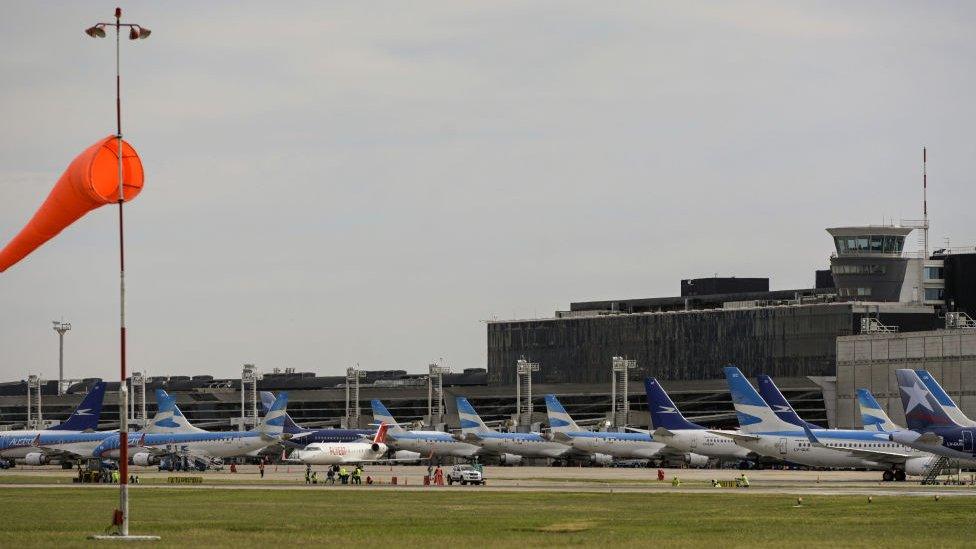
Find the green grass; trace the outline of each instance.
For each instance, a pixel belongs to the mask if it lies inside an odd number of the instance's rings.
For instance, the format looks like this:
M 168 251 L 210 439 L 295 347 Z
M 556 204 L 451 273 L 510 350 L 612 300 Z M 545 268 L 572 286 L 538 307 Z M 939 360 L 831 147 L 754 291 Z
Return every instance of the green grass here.
M 132 490 L 132 533 L 151 533 L 163 536 L 160 546 L 273 547 L 297 544 L 408 547 L 459 545 L 472 547 L 629 546 L 786 546 L 970 546 L 976 533 L 971 514 L 976 498 L 875 497 L 872 504 L 864 497 L 804 496 L 804 506 L 795 508 L 795 496 L 747 494 L 593 494 L 579 493 L 444 491 L 296 490 L 163 489 Z M 114 490 L 67 488 L 0 488 L 0 508 L 3 512 L 0 547 L 88 545 L 86 535 L 103 531 L 118 498 Z

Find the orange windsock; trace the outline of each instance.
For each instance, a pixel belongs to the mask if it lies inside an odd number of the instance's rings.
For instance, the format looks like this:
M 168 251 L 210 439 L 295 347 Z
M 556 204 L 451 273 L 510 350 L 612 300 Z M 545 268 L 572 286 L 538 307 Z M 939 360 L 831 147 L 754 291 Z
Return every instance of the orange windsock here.
M 88 212 L 103 205 L 117 203 L 119 199 L 118 180 L 118 137 L 110 136 L 98 141 L 75 158 L 60 178 L 42 205 L 24 228 L 0 252 L 0 273 L 15 264 Z M 137 196 L 143 187 L 144 179 L 143 167 L 136 151 L 127 142 L 122 141 L 123 191 L 125 201 L 130 201 Z

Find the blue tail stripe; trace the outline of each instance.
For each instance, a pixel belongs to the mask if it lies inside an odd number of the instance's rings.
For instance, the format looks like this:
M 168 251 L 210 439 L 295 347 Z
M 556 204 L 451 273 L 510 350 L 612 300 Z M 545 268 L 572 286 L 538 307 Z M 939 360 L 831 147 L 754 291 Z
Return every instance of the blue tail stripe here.
M 550 394 L 545 396 L 546 406 L 554 412 L 567 414 L 568 413 L 555 396 Z
M 936 399 L 942 406 L 946 407 L 959 408 L 956 404 L 937 381 L 932 376 L 927 370 L 915 370 L 918 376 Z
M 648 406 L 652 421 L 653 427 L 673 430 L 700 430 L 704 428 L 689 421 L 683 416 L 674 403 L 655 378 L 645 378 L 645 388 Z
M 767 375 L 761 375 L 757 377 L 760 395 L 773 410 L 776 415 L 781 419 L 791 424 L 812 429 L 820 429 L 821 427 L 808 422 L 799 417 L 789 402 L 775 384 L 771 377 Z
M 76 431 L 97 430 L 99 420 L 101 414 L 106 386 L 106 382 L 98 381 L 92 387 L 88 393 L 73 413 L 65 421 L 50 430 L 65 430 Z

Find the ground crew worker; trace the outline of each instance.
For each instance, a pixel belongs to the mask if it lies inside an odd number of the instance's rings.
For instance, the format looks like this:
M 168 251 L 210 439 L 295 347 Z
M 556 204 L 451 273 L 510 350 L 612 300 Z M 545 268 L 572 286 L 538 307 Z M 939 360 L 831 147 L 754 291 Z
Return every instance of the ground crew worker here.
M 720 488 L 721 486 L 720 482 L 713 478 L 711 482 L 713 487 Z
M 113 470 L 112 473 L 112 482 L 115 483 L 119 483 L 120 481 L 120 472 L 117 470 Z
M 443 471 L 438 463 L 434 473 L 435 479 L 435 484 L 442 486 L 444 482 L 443 475 Z
M 311 482 L 311 473 L 310 466 L 307 466 L 305 473 L 305 482 L 308 486 Z
M 658 468 L 657 473 L 657 477 L 658 481 L 663 481 L 665 478 L 665 474 L 663 470 Z
M 358 465 L 354 470 L 352 474 L 352 478 L 353 484 L 361 485 L 362 483 L 361 477 L 362 473 L 362 468 Z
M 317 472 L 313 471 L 311 474 L 311 478 L 312 484 L 316 484 L 317 486 Z
M 259 468 L 260 478 L 264 479 L 265 468 L 263 460 L 259 465 Z
M 330 467 L 327 472 L 327 477 L 326 482 L 327 482 L 332 485 L 336 484 L 335 483 L 335 471 L 333 467 Z
M 339 471 L 339 475 L 341 483 L 341 484 L 345 485 L 348 484 L 349 473 L 348 473 L 347 469 L 343 466 L 342 466 Z
M 739 482 L 740 487 L 749 487 L 750 485 L 749 481 L 745 473 L 742 473 L 740 477 Z
M 680 481 L 677 475 L 673 476 L 672 485 L 674 487 L 679 487 L 680 485 Z

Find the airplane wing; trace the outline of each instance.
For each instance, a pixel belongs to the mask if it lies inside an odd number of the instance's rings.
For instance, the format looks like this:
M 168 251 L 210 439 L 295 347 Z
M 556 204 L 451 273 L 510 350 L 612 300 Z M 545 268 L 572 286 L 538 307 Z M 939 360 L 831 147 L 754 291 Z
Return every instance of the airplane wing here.
M 654 430 L 652 434 L 656 437 L 673 437 L 674 433 L 666 428 L 660 427 Z
M 808 439 L 813 446 L 835 450 L 856 457 L 884 462 L 893 462 L 900 463 L 914 456 L 906 453 L 865 448 L 849 448 L 822 442 L 808 427 L 804 425 L 803 429 Z
M 709 430 L 708 432 L 713 434 L 730 438 L 737 442 L 752 442 L 760 440 L 761 437 L 757 435 L 735 432 L 715 430 Z
M 631 427 L 625 427 L 626 432 L 631 432 L 643 434 L 650 434 L 650 431 L 646 429 L 642 429 Z
M 552 440 L 563 443 L 568 443 L 572 441 L 572 437 L 562 432 L 553 432 L 552 435 Z

